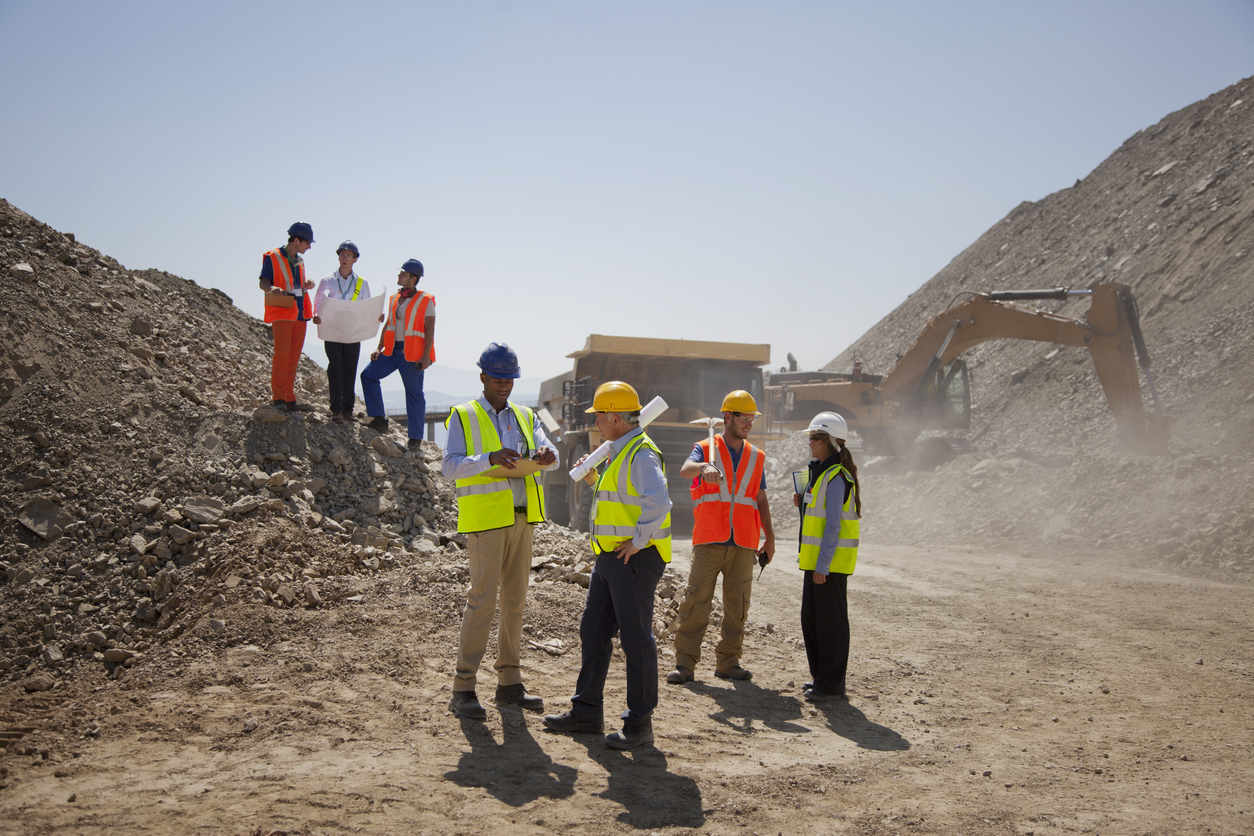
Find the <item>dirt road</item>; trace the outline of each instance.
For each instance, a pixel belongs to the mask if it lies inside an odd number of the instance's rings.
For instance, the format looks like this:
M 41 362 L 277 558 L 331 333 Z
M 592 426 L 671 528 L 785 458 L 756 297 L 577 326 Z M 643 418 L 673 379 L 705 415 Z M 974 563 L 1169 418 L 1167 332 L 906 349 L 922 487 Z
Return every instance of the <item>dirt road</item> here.
M 782 558 L 756 588 L 744 664 L 757 672 L 749 684 L 716 680 L 706 658 L 694 684 L 663 687 L 655 747 L 624 753 L 606 750 L 596 736 L 552 736 L 531 716 L 490 708 L 487 724 L 460 722 L 446 712 L 456 614 L 434 620 L 422 591 L 383 583 L 359 605 L 265 618 L 268 640 L 214 651 L 193 643 L 150 658 L 120 682 L 104 680 L 34 696 L 4 691 L 5 724 L 35 729 L 3 755 L 0 833 L 246 833 L 276 830 L 323 833 L 593 833 L 874 834 L 896 832 L 927 834 L 1254 834 L 1254 670 L 1250 586 L 1197 581 L 1094 560 L 1052 562 L 1010 555 L 869 546 L 865 546 L 849 591 L 854 634 L 849 703 L 818 711 L 799 698 L 806 673 L 797 622 L 800 574 Z M 560 711 L 576 677 L 578 650 L 572 627 L 560 637 L 571 651 L 557 658 L 529 648 L 524 660 L 529 686 Z M 582 595 L 577 586 L 540 584 L 529 607 L 554 609 Z M 612 667 L 607 715 L 622 709 L 623 668 Z

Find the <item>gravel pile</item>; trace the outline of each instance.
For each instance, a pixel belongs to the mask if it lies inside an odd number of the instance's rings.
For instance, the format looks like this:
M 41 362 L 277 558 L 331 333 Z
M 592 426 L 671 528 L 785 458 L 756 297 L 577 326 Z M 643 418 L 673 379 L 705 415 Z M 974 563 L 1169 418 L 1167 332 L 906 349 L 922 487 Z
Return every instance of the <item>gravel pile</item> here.
M 1138 301 L 1159 395 L 1174 423 L 1168 457 L 1126 456 L 1115 448 L 1115 426 L 1087 351 L 1041 343 L 1002 340 L 977 346 L 966 354 L 973 378 L 973 424 L 969 432 L 950 434 L 966 452 L 939 466 L 936 459 L 912 467 L 857 457 L 864 470 L 865 537 L 923 544 L 937 542 L 1000 545 L 1050 554 L 1061 548 L 1093 553 L 1116 550 L 1153 562 L 1227 574 L 1254 569 L 1254 482 L 1254 252 L 1254 80 L 1246 79 L 1139 132 L 1073 187 L 1019 206 L 824 368 L 846 371 L 860 357 L 867 372 L 884 373 L 930 321 L 962 291 L 1090 286 L 1112 280 L 1130 285 Z M 790 439 L 770 451 L 786 470 L 804 465 L 806 452 Z M 1068 317 L 1084 318 L 1086 299 L 1040 305 Z

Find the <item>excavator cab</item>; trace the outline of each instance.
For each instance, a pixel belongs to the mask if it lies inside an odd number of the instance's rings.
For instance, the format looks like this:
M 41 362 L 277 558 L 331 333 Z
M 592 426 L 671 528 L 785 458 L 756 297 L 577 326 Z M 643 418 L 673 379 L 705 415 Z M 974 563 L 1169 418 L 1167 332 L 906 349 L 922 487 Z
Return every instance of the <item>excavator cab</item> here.
M 916 390 L 909 410 L 922 426 L 937 429 L 969 429 L 971 420 L 971 393 L 968 369 L 964 360 L 955 358 L 946 364 L 932 364 L 925 373 Z

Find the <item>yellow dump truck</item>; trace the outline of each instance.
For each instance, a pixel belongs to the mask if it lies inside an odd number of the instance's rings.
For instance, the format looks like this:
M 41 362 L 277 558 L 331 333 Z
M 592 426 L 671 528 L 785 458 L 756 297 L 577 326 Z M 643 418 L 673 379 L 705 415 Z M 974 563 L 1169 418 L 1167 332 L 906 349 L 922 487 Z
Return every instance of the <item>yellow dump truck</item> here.
M 663 453 L 669 491 L 673 502 L 672 527 L 678 535 L 692 530 L 692 502 L 687 481 L 679 478 L 679 470 L 695 443 L 708 435 L 708 428 L 690 423 L 694 420 L 719 416 L 722 399 L 730 390 L 745 389 L 761 403 L 763 399 L 762 367 L 770 362 L 770 345 L 595 335 L 590 335 L 582 349 L 567 356 L 574 360 L 571 371 L 541 383 L 539 406 L 546 409 L 559 428 L 551 434 L 560 452 L 562 467 L 546 474 L 546 496 L 550 519 L 587 531 L 593 493 L 587 483 L 572 483 L 567 472 L 573 463 L 603 442 L 594 423 L 595 415 L 587 413 L 597 386 L 608 380 L 621 380 L 635 387 L 643 404 L 660 395 L 669 407 L 646 431 Z

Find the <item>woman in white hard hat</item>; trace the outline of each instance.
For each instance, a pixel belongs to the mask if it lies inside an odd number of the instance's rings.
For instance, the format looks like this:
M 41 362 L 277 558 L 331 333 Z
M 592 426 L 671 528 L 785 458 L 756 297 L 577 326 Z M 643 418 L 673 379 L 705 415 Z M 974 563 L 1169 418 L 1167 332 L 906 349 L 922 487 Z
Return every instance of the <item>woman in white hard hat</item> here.
M 804 574 L 801 615 L 802 629 L 811 679 L 804 687 L 804 696 L 808 701 L 847 700 L 845 684 L 850 642 L 847 602 L 847 581 L 856 564 L 861 512 L 861 499 L 856 466 L 845 444 L 848 434 L 847 421 L 837 413 L 825 412 L 815 416 L 808 429 L 811 457 L 807 486 L 803 494 L 794 494 L 794 503 L 801 511 L 799 565 Z

